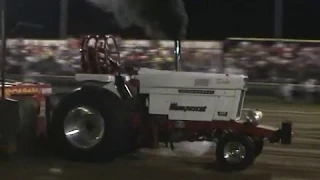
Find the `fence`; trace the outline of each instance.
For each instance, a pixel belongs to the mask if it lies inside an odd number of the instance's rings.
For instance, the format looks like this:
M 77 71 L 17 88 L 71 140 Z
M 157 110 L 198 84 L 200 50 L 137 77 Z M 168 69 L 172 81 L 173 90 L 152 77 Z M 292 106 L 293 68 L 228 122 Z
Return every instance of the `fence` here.
M 317 81 L 320 76 L 320 41 L 259 39 L 229 38 L 225 42 L 211 41 L 186 41 L 182 43 L 182 70 L 187 71 L 216 72 L 222 72 L 232 74 L 242 73 L 248 75 L 250 80 L 249 91 L 250 95 L 278 96 L 283 95 L 288 96 L 305 97 L 306 93 L 317 97 L 320 88 L 317 89 Z M 42 81 L 46 81 L 55 84 L 64 82 L 56 79 L 62 76 L 71 76 L 80 69 L 79 45 L 77 40 L 71 39 L 66 40 L 9 40 L 8 65 L 7 72 L 11 74 L 22 74 Z M 173 69 L 173 55 L 174 45 L 172 41 L 123 40 L 120 40 L 120 50 L 123 63 L 136 64 L 143 67 L 148 67 L 158 69 Z M 71 83 L 69 78 L 65 83 Z M 52 76 L 61 76 L 54 79 Z

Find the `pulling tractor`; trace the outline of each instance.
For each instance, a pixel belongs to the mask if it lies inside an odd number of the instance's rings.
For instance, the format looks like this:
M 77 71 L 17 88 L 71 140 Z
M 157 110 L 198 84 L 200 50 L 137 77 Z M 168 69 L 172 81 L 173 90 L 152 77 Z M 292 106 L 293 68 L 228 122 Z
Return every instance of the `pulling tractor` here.
M 282 122 L 281 129 L 260 124 L 262 117 L 262 111 L 249 110 L 243 118 L 242 113 L 246 90 L 247 77 L 243 75 L 219 74 L 195 72 L 185 72 L 179 71 L 180 55 L 180 41 L 175 41 L 175 59 L 176 71 L 158 70 L 123 66 L 120 60 L 120 55 L 115 39 L 110 35 L 102 36 L 90 35 L 82 40 L 81 57 L 82 73 L 74 75 L 77 82 L 81 82 L 81 86 L 63 97 L 53 111 L 49 124 L 49 135 L 58 154 L 66 158 L 78 160 L 110 160 L 122 154 L 133 151 L 139 148 L 158 148 L 160 142 L 166 143 L 173 150 L 175 142 L 186 141 L 216 140 L 216 161 L 221 170 L 243 170 L 252 165 L 255 159 L 261 153 L 265 139 L 272 143 L 291 144 L 292 132 L 292 122 Z

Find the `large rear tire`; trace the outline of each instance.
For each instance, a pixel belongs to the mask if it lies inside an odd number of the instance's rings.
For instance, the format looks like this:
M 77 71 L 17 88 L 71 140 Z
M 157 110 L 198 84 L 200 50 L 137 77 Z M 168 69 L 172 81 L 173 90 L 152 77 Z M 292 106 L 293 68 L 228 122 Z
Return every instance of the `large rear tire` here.
M 80 90 L 64 98 L 58 105 L 53 112 L 49 132 L 55 150 L 57 154 L 65 158 L 73 160 L 98 161 L 112 160 L 116 155 L 129 149 L 132 143 L 130 142 L 131 132 L 131 125 L 129 117 L 129 113 L 123 101 L 114 94 L 110 92 L 106 92 L 102 90 L 93 92 L 89 90 Z M 70 123 L 75 122 L 74 130 L 78 129 L 78 133 L 69 133 L 72 131 Z M 72 119 L 71 113 L 83 111 L 79 116 L 75 114 L 76 118 Z M 85 121 L 89 121 L 81 125 L 82 122 L 81 118 Z M 91 144 L 85 145 L 85 141 L 91 142 Z M 91 125 L 87 125 L 86 123 L 91 123 Z

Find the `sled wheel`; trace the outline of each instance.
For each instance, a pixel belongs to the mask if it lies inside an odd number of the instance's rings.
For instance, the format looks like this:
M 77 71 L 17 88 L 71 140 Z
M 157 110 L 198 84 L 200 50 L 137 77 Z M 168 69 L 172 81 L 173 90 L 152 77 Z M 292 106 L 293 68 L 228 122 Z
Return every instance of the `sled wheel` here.
M 132 143 L 128 141 L 131 139 L 131 125 L 128 112 L 127 112 L 123 102 L 115 95 L 110 92 L 109 93 L 101 92 L 93 92 L 82 90 L 64 98 L 54 110 L 50 127 L 50 138 L 58 155 L 72 160 L 99 161 L 112 160 L 117 155 L 127 150 Z
M 219 138 L 219 140 L 217 144 L 216 153 L 216 158 L 218 165 L 219 169 L 223 171 L 237 171 L 246 169 L 249 165 L 253 164 L 255 157 L 255 145 L 251 137 L 244 135 L 245 134 L 231 132 L 226 134 Z

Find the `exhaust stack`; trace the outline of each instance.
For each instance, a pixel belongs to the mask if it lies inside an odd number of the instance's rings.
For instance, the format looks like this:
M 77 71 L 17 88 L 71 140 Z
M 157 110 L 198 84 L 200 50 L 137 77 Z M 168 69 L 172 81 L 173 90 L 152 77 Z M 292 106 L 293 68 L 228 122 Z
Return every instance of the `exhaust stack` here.
M 179 40 L 175 40 L 174 42 L 175 52 L 174 50 L 175 58 L 174 60 L 175 64 L 175 71 L 180 71 L 181 67 L 181 61 L 180 63 L 181 57 L 181 41 Z

